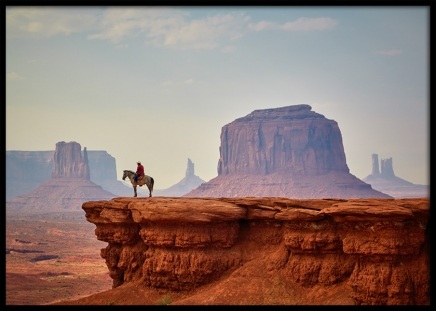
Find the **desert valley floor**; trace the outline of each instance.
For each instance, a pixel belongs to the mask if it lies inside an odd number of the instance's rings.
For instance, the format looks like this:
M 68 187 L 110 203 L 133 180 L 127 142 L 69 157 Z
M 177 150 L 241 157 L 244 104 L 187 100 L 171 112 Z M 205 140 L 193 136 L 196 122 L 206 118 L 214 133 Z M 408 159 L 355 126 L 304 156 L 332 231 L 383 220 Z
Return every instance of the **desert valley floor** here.
M 41 305 L 50 304 L 60 300 L 76 299 L 109 289 L 112 285 L 112 280 L 109 275 L 104 259 L 100 257 L 100 249 L 106 247 L 107 243 L 97 240 L 94 233 L 95 225 L 87 222 L 82 212 L 76 217 L 70 217 L 63 219 L 58 216 L 54 215 L 48 219 L 23 217 L 7 217 L 6 226 L 6 305 Z

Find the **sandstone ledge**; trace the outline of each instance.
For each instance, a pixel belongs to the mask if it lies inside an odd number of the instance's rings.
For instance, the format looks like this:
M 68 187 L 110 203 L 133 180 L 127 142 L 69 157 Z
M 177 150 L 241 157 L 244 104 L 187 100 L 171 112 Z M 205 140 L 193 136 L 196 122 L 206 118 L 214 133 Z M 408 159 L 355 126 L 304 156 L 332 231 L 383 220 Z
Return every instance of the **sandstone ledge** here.
M 159 197 L 147 198 L 131 198 L 121 197 L 110 200 L 84 202 L 82 206 L 88 221 L 96 225 L 95 232 L 97 239 L 108 242 L 108 246 L 101 250 L 101 255 L 106 261 L 114 288 L 126 283 L 133 282 L 156 288 L 162 288 L 178 291 L 189 291 L 218 279 L 228 272 L 234 271 L 248 263 L 258 261 L 263 270 L 282 276 L 289 284 L 293 283 L 306 287 L 342 284 L 348 288 L 344 293 L 357 304 L 408 305 L 428 305 L 430 301 L 429 233 L 426 229 L 429 215 L 429 198 L 388 199 L 291 199 L 276 197 L 212 198 Z

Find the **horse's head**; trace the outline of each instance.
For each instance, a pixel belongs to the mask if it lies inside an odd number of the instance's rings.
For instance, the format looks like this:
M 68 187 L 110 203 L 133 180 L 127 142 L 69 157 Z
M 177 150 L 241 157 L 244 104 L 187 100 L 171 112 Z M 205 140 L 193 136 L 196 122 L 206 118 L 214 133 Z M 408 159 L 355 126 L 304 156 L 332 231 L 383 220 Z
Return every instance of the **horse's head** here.
M 127 178 L 127 173 L 125 169 L 123 172 L 123 175 L 122 180 L 125 180 L 126 176 Z

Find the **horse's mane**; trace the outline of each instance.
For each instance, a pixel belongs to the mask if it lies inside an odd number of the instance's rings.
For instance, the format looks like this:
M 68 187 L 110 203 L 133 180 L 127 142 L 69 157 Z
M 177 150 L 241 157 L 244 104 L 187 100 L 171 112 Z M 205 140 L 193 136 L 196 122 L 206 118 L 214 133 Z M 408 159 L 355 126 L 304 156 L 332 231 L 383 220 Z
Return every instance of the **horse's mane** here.
M 126 170 L 126 171 L 131 173 L 133 174 L 136 173 L 130 170 Z

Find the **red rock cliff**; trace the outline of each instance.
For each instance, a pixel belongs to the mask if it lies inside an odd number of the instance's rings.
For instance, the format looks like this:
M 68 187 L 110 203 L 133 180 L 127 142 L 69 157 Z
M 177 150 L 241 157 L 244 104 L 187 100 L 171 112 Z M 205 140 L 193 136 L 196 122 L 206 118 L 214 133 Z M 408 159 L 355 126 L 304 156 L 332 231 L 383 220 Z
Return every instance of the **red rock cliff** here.
M 105 259 L 115 288 L 127 283 L 134 283 L 140 286 L 192 292 L 195 296 L 195 290 L 218 281 L 222 284 L 220 288 L 206 287 L 206 300 L 185 299 L 181 304 L 265 304 L 271 301 L 272 291 L 281 288 L 281 304 L 311 304 L 315 302 L 305 300 L 304 295 L 314 289 L 324 288 L 326 294 L 339 287 L 339 294 L 349 298 L 350 304 L 388 305 L 430 305 L 429 232 L 426 228 L 429 214 L 429 199 L 324 199 L 302 200 L 273 197 L 221 198 L 155 198 L 115 198 L 109 201 L 89 201 L 82 205 L 87 220 L 96 225 L 95 233 L 98 239 L 107 242 L 108 246 L 101 250 L 101 256 Z M 296 288 L 305 289 L 298 292 Z

